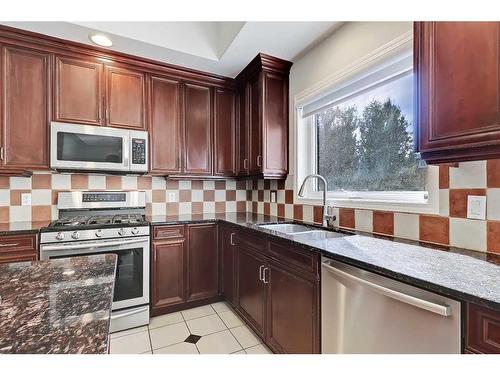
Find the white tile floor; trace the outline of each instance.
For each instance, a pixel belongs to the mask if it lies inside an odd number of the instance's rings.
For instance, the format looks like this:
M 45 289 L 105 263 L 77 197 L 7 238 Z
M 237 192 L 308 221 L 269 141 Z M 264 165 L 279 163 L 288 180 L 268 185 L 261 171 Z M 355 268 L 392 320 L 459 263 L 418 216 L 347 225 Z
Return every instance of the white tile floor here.
M 111 334 L 110 347 L 110 354 L 244 354 L 270 354 L 271 352 L 253 332 L 231 309 L 224 301 L 212 304 L 152 318 L 149 325 Z M 202 337 L 194 344 L 185 341 L 191 333 Z

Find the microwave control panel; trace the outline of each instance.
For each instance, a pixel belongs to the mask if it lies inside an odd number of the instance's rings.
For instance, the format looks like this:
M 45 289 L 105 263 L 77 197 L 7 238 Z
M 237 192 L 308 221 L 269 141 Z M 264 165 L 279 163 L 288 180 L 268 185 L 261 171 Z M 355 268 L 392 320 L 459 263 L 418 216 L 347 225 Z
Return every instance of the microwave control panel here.
M 146 139 L 132 138 L 132 164 L 146 164 Z

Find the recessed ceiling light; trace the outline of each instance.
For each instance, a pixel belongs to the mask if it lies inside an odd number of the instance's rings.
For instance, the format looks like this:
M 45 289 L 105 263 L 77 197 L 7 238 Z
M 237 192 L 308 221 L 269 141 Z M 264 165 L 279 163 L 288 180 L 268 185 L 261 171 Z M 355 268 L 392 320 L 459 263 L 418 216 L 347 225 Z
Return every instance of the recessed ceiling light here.
M 100 46 L 107 47 L 109 47 L 113 45 L 113 44 L 110 38 L 102 34 L 90 34 L 89 37 L 92 42 Z

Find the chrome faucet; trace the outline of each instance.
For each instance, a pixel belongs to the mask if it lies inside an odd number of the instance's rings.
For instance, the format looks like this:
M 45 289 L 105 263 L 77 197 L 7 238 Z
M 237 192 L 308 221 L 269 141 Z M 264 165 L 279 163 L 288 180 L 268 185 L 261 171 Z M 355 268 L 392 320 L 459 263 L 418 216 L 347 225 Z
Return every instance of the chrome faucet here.
M 306 176 L 303 181 L 298 193 L 299 196 L 302 197 L 304 196 L 305 185 L 308 179 L 312 178 L 316 178 L 322 181 L 323 183 L 323 221 L 322 225 L 325 227 L 333 227 L 333 222 L 337 219 L 331 212 L 331 207 L 326 206 L 326 197 L 328 190 L 328 184 L 325 178 L 318 174 L 311 174 Z

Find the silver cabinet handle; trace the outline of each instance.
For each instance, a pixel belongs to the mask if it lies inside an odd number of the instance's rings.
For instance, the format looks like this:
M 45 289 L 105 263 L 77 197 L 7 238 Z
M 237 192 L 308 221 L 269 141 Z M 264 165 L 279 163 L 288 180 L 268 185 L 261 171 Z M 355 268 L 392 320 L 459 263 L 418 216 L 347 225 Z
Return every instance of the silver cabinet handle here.
M 243 162 L 244 166 L 244 169 L 247 170 L 248 168 L 248 160 L 246 157 Z
M 262 165 L 262 156 L 260 155 L 257 156 L 257 160 L 256 163 L 257 161 L 257 166 L 261 167 Z
M 269 282 L 269 267 L 265 267 L 263 271 L 263 280 L 262 280 L 264 284 L 268 284 Z
M 0 244 L 0 247 L 12 247 L 17 246 L 20 244 L 18 243 L 8 243 L 6 244 Z
M 442 305 L 403 293 L 372 282 L 364 279 L 352 274 L 331 266 L 324 261 L 321 266 L 326 270 L 335 275 L 346 278 L 371 289 L 376 292 L 410 305 L 444 316 L 451 316 L 452 314 L 451 307 L 446 305 Z
M 231 233 L 230 236 L 230 243 L 233 247 L 235 245 L 234 240 L 234 234 L 236 233 Z
M 263 266 L 262 264 L 259 268 L 259 280 L 263 282 L 264 282 L 264 279 L 263 272 L 265 268 L 264 264 Z

